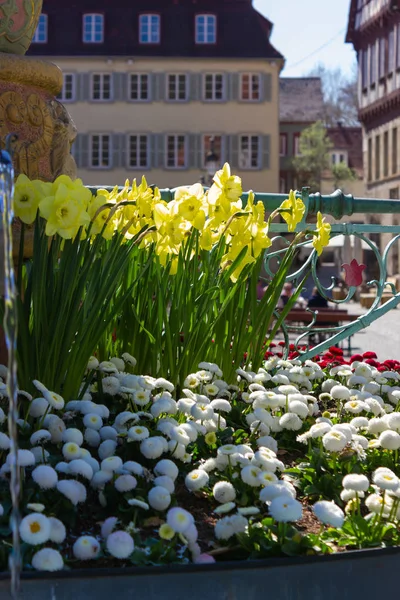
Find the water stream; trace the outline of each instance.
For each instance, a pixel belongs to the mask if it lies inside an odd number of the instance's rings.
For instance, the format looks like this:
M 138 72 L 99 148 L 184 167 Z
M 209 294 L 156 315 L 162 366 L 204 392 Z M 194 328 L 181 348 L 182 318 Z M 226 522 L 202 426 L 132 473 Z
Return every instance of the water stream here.
M 12 235 L 12 225 L 13 215 L 12 202 L 14 183 L 14 173 L 11 156 L 7 151 L 1 151 L 0 158 L 0 208 L 2 215 L 4 250 L 4 290 L 5 312 L 3 327 L 4 327 L 8 357 L 8 369 L 7 388 L 9 403 L 8 424 L 10 441 L 11 469 L 10 487 L 12 503 L 12 511 L 10 521 L 13 539 L 13 549 L 10 555 L 11 587 L 12 598 L 17 599 L 19 595 L 21 560 L 19 532 L 20 513 L 19 508 L 20 484 L 20 473 L 18 463 L 18 434 L 17 430 L 18 408 L 17 396 L 18 394 L 16 356 L 17 334 L 17 319 L 16 290 L 13 260 Z

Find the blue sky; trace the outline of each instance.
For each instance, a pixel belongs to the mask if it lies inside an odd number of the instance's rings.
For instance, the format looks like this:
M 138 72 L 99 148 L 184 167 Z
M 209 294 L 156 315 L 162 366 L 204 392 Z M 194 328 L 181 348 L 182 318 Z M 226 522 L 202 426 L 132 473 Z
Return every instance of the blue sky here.
M 355 61 L 355 55 L 351 44 L 344 44 L 350 0 L 253 0 L 254 7 L 275 24 L 271 39 L 273 45 L 286 57 L 286 64 L 282 75 L 289 77 L 300 76 L 308 73 L 316 64 L 321 62 L 330 68 L 341 67 L 344 73 L 349 74 Z M 323 44 L 327 44 L 324 48 L 319 49 Z

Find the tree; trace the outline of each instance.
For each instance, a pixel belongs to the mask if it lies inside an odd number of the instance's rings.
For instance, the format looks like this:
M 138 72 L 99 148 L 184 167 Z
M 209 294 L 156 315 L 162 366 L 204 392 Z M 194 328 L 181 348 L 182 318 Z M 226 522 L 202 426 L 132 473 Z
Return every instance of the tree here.
M 341 162 L 336 164 L 331 167 L 334 185 L 334 189 L 343 188 L 343 182 L 347 182 L 355 180 L 357 177 L 355 171 L 351 168 L 344 162 Z
M 349 76 L 344 75 L 340 67 L 331 69 L 322 64 L 318 64 L 309 74 L 309 76 L 320 77 L 322 84 L 322 88 L 324 99 L 324 111 L 323 120 L 326 126 L 336 126 L 339 121 L 345 126 L 355 126 L 359 125 L 358 118 L 358 93 L 357 89 L 358 85 L 357 63 L 354 63 L 351 75 Z
M 327 170 L 331 168 L 330 159 L 330 151 L 333 147 L 332 143 L 327 134 L 326 128 L 321 120 L 304 129 L 299 138 L 299 155 L 295 156 L 293 160 L 293 166 L 296 172 L 299 188 L 305 185 L 309 186 L 312 192 L 319 191 L 321 184 L 322 174 Z

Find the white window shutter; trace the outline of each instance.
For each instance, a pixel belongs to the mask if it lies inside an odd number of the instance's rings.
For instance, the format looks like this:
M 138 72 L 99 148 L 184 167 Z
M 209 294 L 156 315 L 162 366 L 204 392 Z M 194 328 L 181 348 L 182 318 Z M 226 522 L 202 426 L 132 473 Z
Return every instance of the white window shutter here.
M 261 96 L 262 101 L 265 101 L 270 102 L 272 99 L 272 78 L 271 74 L 263 74 L 261 78 L 261 85 L 262 89 Z
M 238 167 L 239 140 L 239 136 L 237 135 L 230 135 L 229 138 L 229 155 L 228 162 L 229 162 L 232 169 L 237 169 Z
M 154 100 L 157 101 L 164 101 L 166 96 L 165 91 L 165 74 L 163 73 L 158 73 L 154 75 L 155 90 L 154 88 Z
M 262 138 L 262 166 L 265 170 L 270 168 L 270 135 L 264 135 Z
M 191 73 L 189 76 L 189 99 L 192 101 L 199 101 L 201 98 L 201 81 L 202 77 L 200 73 Z
M 237 73 L 230 73 L 229 76 L 229 92 L 226 96 L 226 100 L 237 101 L 239 100 L 239 87 L 240 75 Z

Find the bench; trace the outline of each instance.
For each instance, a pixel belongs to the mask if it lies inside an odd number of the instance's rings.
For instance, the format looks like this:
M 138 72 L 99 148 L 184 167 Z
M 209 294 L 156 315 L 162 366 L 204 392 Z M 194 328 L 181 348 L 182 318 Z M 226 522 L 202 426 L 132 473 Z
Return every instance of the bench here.
M 344 322 L 352 322 L 362 315 L 351 314 L 345 309 L 331 309 L 323 307 L 321 308 L 311 308 L 317 314 L 314 314 L 304 309 L 292 309 L 286 317 L 285 322 L 288 323 L 300 323 L 307 324 L 312 322 L 315 316 L 315 327 L 321 328 L 339 325 Z M 352 351 L 351 342 L 351 335 L 347 339 L 348 341 L 347 350 L 350 355 Z M 309 334 L 312 336 L 312 329 Z

